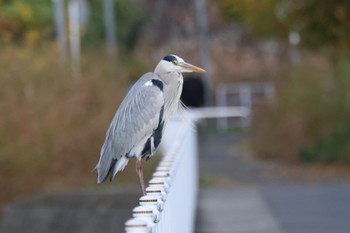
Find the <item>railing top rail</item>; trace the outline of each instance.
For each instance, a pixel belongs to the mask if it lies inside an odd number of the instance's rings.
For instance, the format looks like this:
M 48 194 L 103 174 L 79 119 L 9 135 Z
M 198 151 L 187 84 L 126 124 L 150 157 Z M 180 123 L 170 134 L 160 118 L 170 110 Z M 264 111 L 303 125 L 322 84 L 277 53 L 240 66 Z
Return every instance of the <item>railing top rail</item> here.
M 250 114 L 250 109 L 247 107 L 240 107 L 234 106 L 236 107 L 207 107 L 195 109 L 191 109 L 189 112 L 189 116 L 194 120 L 209 118 L 216 118 L 237 117 L 248 117 Z

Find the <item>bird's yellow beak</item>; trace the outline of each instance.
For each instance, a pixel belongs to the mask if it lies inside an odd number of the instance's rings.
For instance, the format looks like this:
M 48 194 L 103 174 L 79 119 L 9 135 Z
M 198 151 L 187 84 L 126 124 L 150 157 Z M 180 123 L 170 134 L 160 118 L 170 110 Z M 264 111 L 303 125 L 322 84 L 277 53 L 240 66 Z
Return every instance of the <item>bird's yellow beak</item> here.
M 180 66 L 186 70 L 188 72 L 195 72 L 202 73 L 207 72 L 203 69 L 188 63 L 184 62 L 180 63 L 179 66 Z

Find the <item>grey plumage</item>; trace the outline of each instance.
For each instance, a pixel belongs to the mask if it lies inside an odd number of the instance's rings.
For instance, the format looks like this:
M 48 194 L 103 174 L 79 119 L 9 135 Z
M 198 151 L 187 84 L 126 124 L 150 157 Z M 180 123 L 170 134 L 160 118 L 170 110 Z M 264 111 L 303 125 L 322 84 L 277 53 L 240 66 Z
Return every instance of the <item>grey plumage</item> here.
M 181 105 L 180 98 L 182 90 L 183 79 L 181 73 L 184 72 L 205 72 L 202 69 L 187 63 L 181 58 L 175 55 L 168 55 L 159 62 L 154 72 L 144 74 L 132 87 L 120 105 L 107 131 L 105 141 L 101 149 L 100 159 L 96 167 L 98 174 L 98 184 L 104 181 L 109 177 L 111 181 L 118 171 L 123 170 L 127 164 L 129 158 L 136 158 L 141 171 L 142 167 L 140 162 L 141 158 L 150 158 L 154 153 L 160 143 L 163 130 L 170 115 L 177 112 Z M 142 188 L 143 178 L 139 175 Z
M 123 156 L 132 157 L 136 156 L 135 152 L 142 152 L 137 146 L 145 143 L 159 124 L 159 114 L 164 102 L 163 92 L 158 87 L 145 85 L 145 83 L 153 79 L 159 79 L 155 73 L 147 73 L 138 80 L 130 90 L 121 104 L 114 117 L 107 132 L 105 141 L 101 150 L 101 158 L 98 165 L 98 182 L 104 181 L 107 175 L 112 159 L 117 159 L 117 165 L 115 171 L 111 171 L 111 175 L 114 175 L 117 171 L 121 170 L 125 167 L 127 162 L 121 159 Z

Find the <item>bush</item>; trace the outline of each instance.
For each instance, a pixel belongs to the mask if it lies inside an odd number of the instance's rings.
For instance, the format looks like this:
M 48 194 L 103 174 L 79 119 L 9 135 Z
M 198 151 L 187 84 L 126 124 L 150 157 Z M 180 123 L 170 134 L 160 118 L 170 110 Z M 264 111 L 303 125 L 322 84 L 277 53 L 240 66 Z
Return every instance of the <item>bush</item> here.
M 126 65 L 111 64 L 104 59 L 101 52 L 95 50 L 92 54 L 85 54 L 82 59 L 82 74 L 79 80 L 73 79 L 67 71 L 60 69 L 52 52 L 48 49 L 42 52 L 12 47 L 1 50 L 0 57 L 1 76 L 0 81 L 1 90 L 0 95 L 0 181 L 2 188 L 0 196 L 0 205 L 6 202 L 28 194 L 49 190 L 96 184 L 96 174 L 91 172 L 99 159 L 99 151 L 103 142 L 106 130 L 118 104 L 124 95 L 128 83 L 129 75 L 125 70 Z
M 54 30 L 53 23 L 52 2 L 45 0 L 14 0 L 10 1 L 0 1 L 0 43 L 12 43 L 14 42 L 19 43 L 36 44 L 44 40 L 52 39 Z
M 349 63 L 346 61 L 339 66 L 332 67 L 324 64 L 319 64 L 313 67 L 308 65 L 302 67 L 291 75 L 285 75 L 278 86 L 276 101 L 272 105 L 258 106 L 254 117 L 252 129 L 252 136 L 254 148 L 258 156 L 266 158 L 272 158 L 290 161 L 321 162 L 341 162 L 350 163 L 350 107 L 348 76 L 349 78 L 348 67 Z M 338 72 L 332 73 L 333 69 Z

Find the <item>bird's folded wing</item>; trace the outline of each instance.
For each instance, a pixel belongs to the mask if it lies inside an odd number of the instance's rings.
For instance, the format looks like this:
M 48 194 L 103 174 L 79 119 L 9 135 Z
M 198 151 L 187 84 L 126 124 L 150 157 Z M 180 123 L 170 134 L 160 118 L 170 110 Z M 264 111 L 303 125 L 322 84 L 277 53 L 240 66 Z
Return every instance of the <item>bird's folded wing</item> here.
M 106 136 L 105 142 L 101 150 L 101 156 L 99 166 L 108 167 L 108 164 L 114 159 L 118 160 L 123 156 L 127 155 L 133 147 L 137 146 L 143 138 L 150 136 L 157 127 L 160 121 L 160 114 L 162 107 L 164 104 L 164 99 L 162 90 L 157 86 L 152 84 L 152 79 L 156 79 L 160 81 L 154 73 L 148 73 L 135 83 L 121 104 L 114 117 L 111 123 Z

